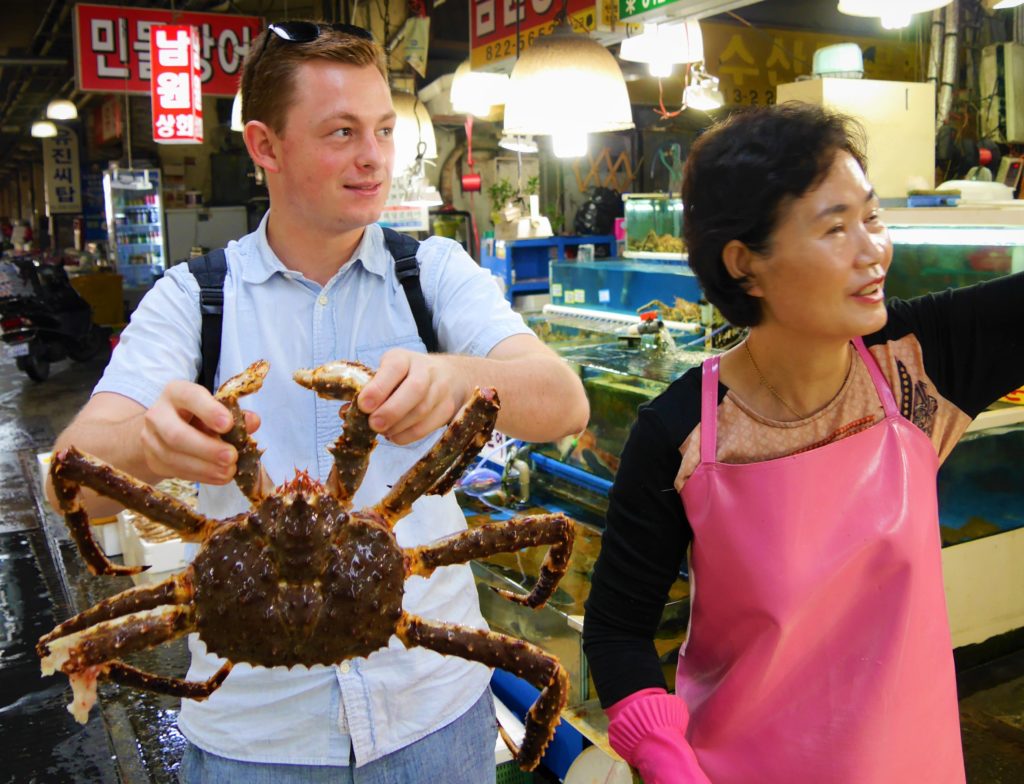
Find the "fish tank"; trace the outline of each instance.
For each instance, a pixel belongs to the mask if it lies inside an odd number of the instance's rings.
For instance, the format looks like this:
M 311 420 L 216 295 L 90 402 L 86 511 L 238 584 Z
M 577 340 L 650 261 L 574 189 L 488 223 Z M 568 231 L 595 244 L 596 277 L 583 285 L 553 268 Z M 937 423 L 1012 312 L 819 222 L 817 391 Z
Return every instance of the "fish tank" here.
M 539 609 L 531 609 L 506 600 L 492 588 L 527 594 L 535 584 L 548 549 L 547 545 L 525 548 L 514 553 L 500 553 L 472 562 L 483 614 L 492 630 L 531 641 L 559 658 L 569 675 L 569 706 L 578 705 L 597 697 L 582 648 L 582 619 L 595 563 L 600 549 L 601 536 L 593 510 L 550 493 L 545 486 L 532 493 L 530 504 L 509 507 L 502 496 L 458 494 L 470 529 L 492 522 L 508 520 L 511 516 L 563 512 L 576 521 L 574 546 L 566 573 L 546 605 Z M 655 644 L 667 683 L 673 683 L 679 650 L 685 638 L 689 617 L 689 584 L 681 575 L 673 584 L 656 635 Z
M 905 299 L 937 291 L 964 286 L 1024 270 L 1024 226 L 1001 225 L 997 226 L 948 225 L 936 226 L 916 225 L 908 222 L 908 216 L 892 214 L 911 212 L 907 210 L 886 210 L 885 215 L 894 249 L 893 261 L 887 276 L 885 288 L 887 296 Z
M 682 236 L 683 206 L 681 199 L 663 193 L 623 194 L 626 239 L 623 257 L 635 259 L 671 259 L 682 260 L 686 258 L 684 242 Z
M 989 280 L 1024 270 L 1024 208 L 1004 208 L 967 205 L 949 208 L 908 208 L 886 209 L 882 214 L 894 246 L 893 260 L 885 284 L 886 296 L 905 299 Z M 946 547 L 1024 528 L 1024 494 L 1016 468 L 1024 459 L 1024 405 L 1000 401 L 978 417 L 939 470 L 938 480 L 940 524 L 942 543 Z M 1009 398 L 1024 403 L 1024 394 Z
M 677 299 L 691 304 L 689 317 L 671 319 L 681 321 L 699 321 L 700 315 L 696 305 L 702 297 L 699 283 L 686 262 L 679 260 L 672 262 L 658 262 L 647 260 L 611 260 L 586 262 L 552 262 L 549 269 L 549 288 L 552 304 L 635 315 L 643 309 L 664 309 L 675 306 Z

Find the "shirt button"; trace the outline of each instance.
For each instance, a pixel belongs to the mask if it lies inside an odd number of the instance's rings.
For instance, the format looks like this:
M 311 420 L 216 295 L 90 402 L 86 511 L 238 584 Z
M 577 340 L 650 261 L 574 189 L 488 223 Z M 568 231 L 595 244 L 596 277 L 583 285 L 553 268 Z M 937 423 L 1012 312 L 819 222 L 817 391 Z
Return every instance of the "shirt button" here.
M 348 662 L 344 662 L 339 665 L 339 669 L 342 674 L 347 674 L 350 672 L 351 666 Z
M 328 299 L 325 295 L 321 295 L 318 300 L 318 302 L 321 306 L 325 306 L 327 304 L 328 300 Z

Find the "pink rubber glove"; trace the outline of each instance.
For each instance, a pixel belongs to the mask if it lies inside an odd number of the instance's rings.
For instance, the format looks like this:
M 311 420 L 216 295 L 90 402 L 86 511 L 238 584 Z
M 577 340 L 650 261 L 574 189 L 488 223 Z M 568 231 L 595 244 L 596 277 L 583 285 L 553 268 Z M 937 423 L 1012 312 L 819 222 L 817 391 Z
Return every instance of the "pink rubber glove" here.
M 606 711 L 610 719 L 609 730 L 609 741 L 614 750 L 639 772 L 645 784 L 712 784 L 700 768 L 694 753 L 686 740 L 685 733 L 689 716 L 683 701 L 661 689 L 651 688 L 639 691 L 610 706 Z

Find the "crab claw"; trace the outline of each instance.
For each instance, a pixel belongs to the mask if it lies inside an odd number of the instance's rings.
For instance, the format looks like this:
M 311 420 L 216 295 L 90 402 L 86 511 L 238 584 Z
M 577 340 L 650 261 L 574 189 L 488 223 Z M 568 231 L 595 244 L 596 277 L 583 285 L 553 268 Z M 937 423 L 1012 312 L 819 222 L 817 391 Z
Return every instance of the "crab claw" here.
M 240 373 L 232 377 L 222 384 L 215 394 L 216 399 L 227 407 L 232 416 L 232 427 L 228 432 L 222 435 L 222 439 L 236 448 L 238 457 L 235 481 L 244 494 L 253 502 L 263 498 L 264 477 L 260 459 L 262 453 L 246 428 L 244 413 L 238 404 L 239 397 L 254 393 L 261 388 L 269 368 L 269 363 L 262 359 L 253 363 Z
M 330 362 L 313 369 L 301 369 L 294 372 L 293 379 L 300 385 L 314 391 L 322 398 L 340 400 L 353 400 L 372 378 L 374 374 L 370 368 L 360 363 L 339 360 Z
M 349 508 L 355 492 L 362 480 L 368 465 L 370 454 L 376 445 L 376 434 L 369 425 L 369 416 L 359 408 L 355 401 L 356 397 L 373 377 L 374 373 L 370 368 L 359 362 L 331 361 L 314 369 L 300 369 L 293 374 L 293 379 L 302 386 L 314 391 L 320 398 L 347 401 L 338 412 L 343 421 L 343 431 L 328 451 L 334 456 L 334 464 L 326 484 L 327 489 L 343 508 Z

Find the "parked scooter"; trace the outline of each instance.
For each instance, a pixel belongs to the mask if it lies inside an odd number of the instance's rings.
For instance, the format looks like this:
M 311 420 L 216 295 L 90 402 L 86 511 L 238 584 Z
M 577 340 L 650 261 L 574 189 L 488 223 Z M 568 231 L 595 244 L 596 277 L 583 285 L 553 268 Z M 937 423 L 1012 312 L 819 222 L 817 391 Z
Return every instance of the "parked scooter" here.
M 17 367 L 38 383 L 48 378 L 51 363 L 67 358 L 81 362 L 88 361 L 109 346 L 110 329 L 93 323 L 91 307 L 72 286 L 61 263 L 43 263 L 29 256 L 0 259 L 0 325 L 6 356 L 15 358 Z

